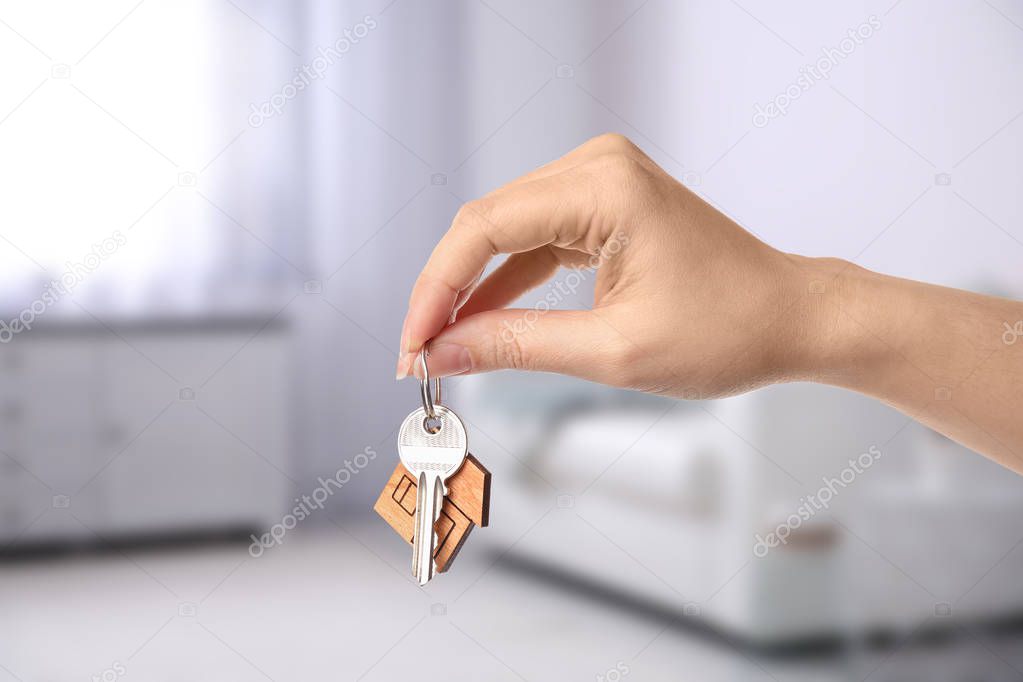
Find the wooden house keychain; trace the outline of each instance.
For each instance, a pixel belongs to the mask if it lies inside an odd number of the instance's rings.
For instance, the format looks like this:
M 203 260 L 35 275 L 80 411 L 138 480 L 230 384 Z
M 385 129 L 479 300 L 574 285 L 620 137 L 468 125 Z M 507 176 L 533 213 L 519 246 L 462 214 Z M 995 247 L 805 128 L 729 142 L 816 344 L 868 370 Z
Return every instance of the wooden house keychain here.
M 427 363 L 428 352 L 425 345 L 418 356 L 422 371 L 421 386 L 422 405 L 406 417 L 398 433 L 399 461 L 373 508 L 390 526 L 412 546 L 412 573 L 421 585 L 425 585 L 435 574 L 448 569 L 474 526 L 488 526 L 491 475 L 468 450 L 467 432 L 460 418 L 441 402 L 440 378 L 435 380 L 436 398 L 432 392 Z

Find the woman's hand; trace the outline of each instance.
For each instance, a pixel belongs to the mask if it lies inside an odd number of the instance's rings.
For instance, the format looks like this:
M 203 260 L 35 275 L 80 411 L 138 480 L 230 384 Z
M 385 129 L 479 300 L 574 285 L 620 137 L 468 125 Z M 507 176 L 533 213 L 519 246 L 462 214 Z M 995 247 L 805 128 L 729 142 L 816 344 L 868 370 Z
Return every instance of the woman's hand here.
M 1023 303 L 879 275 L 838 259 L 813 259 L 782 253 L 763 243 L 674 180 L 624 137 L 606 134 L 481 199 L 463 205 L 414 286 L 402 336 L 397 378 L 408 375 L 415 353 L 431 338 L 430 371 L 440 376 L 505 368 L 559 372 L 616 386 L 681 397 L 719 397 L 775 382 L 805 380 L 833 384 L 874 396 L 1011 468 L 1023 473 L 1023 343 L 1006 343 L 1004 330 L 1023 327 Z M 594 307 L 584 311 L 553 310 L 542 296 L 535 307 L 518 311 L 503 307 L 550 278 L 560 266 L 576 267 L 597 266 Z M 513 254 L 483 282 L 478 282 L 485 265 L 497 253 Z
M 402 336 L 398 377 L 406 376 L 416 351 L 430 338 L 430 370 L 439 376 L 508 368 L 559 372 L 617 386 L 683 397 L 721 395 L 740 391 L 799 372 L 806 335 L 814 335 L 812 319 L 781 325 L 808 284 L 801 261 L 768 247 L 677 182 L 624 137 L 608 134 L 591 140 L 567 155 L 462 208 L 416 282 Z M 551 278 L 559 267 L 597 267 L 593 310 L 584 311 L 551 310 L 540 295 L 537 307 L 505 310 L 506 305 Z M 481 284 L 478 279 L 489 260 L 497 253 L 513 254 Z M 457 322 L 446 325 L 457 311 Z

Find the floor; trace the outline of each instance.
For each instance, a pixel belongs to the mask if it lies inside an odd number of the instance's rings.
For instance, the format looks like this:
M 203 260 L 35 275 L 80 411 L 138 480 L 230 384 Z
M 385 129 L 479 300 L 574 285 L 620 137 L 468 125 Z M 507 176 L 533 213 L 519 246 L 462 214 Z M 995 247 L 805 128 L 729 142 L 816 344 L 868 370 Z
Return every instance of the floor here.
M 383 532 L 377 519 L 347 521 L 303 535 L 293 533 L 281 544 L 253 558 L 244 542 L 189 547 L 111 551 L 68 557 L 7 561 L 0 568 L 0 680 L 47 681 L 83 679 L 128 680 L 403 680 L 415 673 L 423 680 L 745 680 L 1023 680 L 1023 636 L 969 636 L 948 641 L 906 642 L 852 653 L 778 657 L 758 653 L 718 641 L 667 608 L 577 579 L 537 559 L 531 548 L 499 543 L 479 532 L 451 570 L 421 590 L 406 573 L 406 552 Z

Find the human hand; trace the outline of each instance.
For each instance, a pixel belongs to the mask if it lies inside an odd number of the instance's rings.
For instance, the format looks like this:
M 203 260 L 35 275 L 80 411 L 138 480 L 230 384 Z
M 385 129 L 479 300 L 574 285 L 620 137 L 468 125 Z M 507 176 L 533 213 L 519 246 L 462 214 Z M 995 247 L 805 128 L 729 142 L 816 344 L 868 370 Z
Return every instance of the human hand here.
M 813 336 L 814 321 L 804 314 L 793 314 L 792 304 L 806 288 L 808 260 L 784 254 L 764 244 L 676 181 L 623 136 L 610 134 L 594 138 L 568 154 L 461 208 L 414 285 L 402 334 L 398 378 L 408 375 L 414 355 L 430 338 L 430 371 L 438 376 L 508 368 L 557 372 L 616 386 L 681 397 L 725 395 L 802 374 L 807 336 Z M 559 266 L 580 267 L 598 265 L 592 310 L 504 309 L 507 305 L 553 276 Z M 484 266 L 498 252 L 512 255 L 480 284 Z
M 402 335 L 398 379 L 410 373 L 415 353 L 430 339 L 430 371 L 439 376 L 508 368 L 557 372 L 616 386 L 681 397 L 715 398 L 778 382 L 804 380 L 832 384 L 873 396 L 1023 474 L 1023 425 L 1017 407 L 1023 398 L 1023 365 L 1014 342 L 1005 341 L 1004 329 L 1023 317 L 1023 303 L 881 275 L 834 258 L 807 258 L 780 252 L 763 243 L 677 182 L 622 136 L 604 134 L 555 161 L 462 208 L 413 287 Z M 558 267 L 598 266 L 592 310 L 504 309 L 506 305 L 553 276 Z M 512 255 L 486 279 L 478 282 L 487 262 L 499 252 Z

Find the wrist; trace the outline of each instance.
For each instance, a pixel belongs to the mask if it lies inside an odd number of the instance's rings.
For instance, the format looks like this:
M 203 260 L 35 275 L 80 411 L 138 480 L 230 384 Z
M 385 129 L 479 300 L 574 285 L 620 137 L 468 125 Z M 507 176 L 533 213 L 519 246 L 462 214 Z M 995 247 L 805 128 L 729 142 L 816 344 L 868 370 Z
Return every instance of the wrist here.
M 834 258 L 812 258 L 788 255 L 793 271 L 799 297 L 794 307 L 794 337 L 792 341 L 792 380 L 829 384 L 863 391 L 869 388 L 863 383 L 867 377 L 885 376 L 884 366 L 892 363 L 896 353 L 897 339 L 885 333 L 894 343 L 883 342 L 877 331 L 898 332 L 899 325 L 891 313 L 900 309 L 898 288 L 892 285 L 893 279 L 870 271 L 845 260 Z

